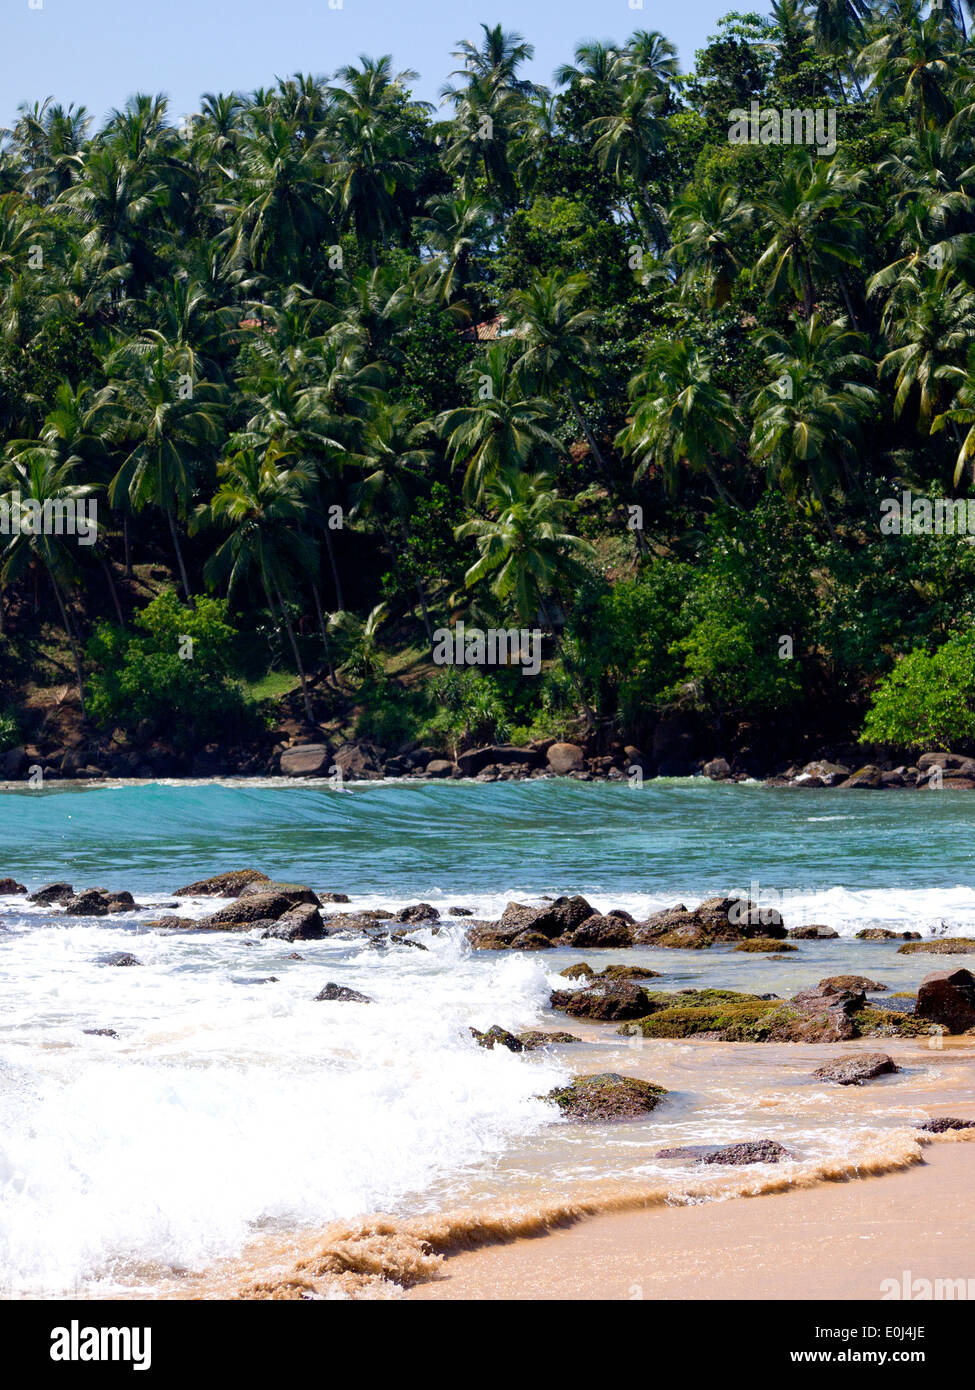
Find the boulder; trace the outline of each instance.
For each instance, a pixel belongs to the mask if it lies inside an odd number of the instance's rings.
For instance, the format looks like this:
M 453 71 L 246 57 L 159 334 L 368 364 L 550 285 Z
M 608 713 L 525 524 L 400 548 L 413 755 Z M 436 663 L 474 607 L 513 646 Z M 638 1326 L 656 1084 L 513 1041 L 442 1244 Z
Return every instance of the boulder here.
M 510 941 L 510 948 L 517 950 L 545 950 L 553 948 L 553 942 L 546 936 L 540 932 L 530 929 L 521 932 Z
M 644 1017 L 651 1011 L 651 1003 L 645 991 L 633 982 L 624 980 L 608 980 L 594 983 L 579 991 L 554 991 L 550 997 L 551 1006 L 567 1013 L 573 1017 L 589 1019 L 596 1021 L 619 1021 Z
M 799 949 L 794 945 L 776 938 L 762 937 L 755 937 L 736 943 L 732 949 L 736 952 L 765 953 L 782 953 L 795 952 Z
M 131 894 L 126 891 L 114 892 L 101 888 L 90 888 L 69 898 L 64 905 L 66 915 L 93 916 L 101 916 L 133 910 L 136 906 Z
M 975 1128 L 975 1120 L 963 1119 L 947 1116 L 939 1116 L 917 1124 L 915 1128 L 932 1133 L 940 1133 Z
M 5 878 L 0 878 L 0 895 L 19 895 L 26 894 L 27 890 L 25 886 L 12 878 L 9 877 Z
M 773 1164 L 792 1157 L 791 1153 L 776 1141 L 769 1139 L 752 1141 L 742 1141 L 727 1146 L 705 1145 L 693 1145 L 661 1150 L 654 1156 L 659 1159 L 689 1158 L 702 1165 L 716 1164 L 742 1166 L 757 1163 Z
M 501 950 L 508 949 L 515 938 L 519 933 L 510 934 L 497 931 L 496 924 L 488 923 L 483 923 L 469 928 L 466 938 L 472 950 Z
M 315 1002 L 356 1002 L 369 1003 L 373 1002 L 368 996 L 347 987 L 340 986 L 329 981 L 315 997 Z
M 31 761 L 26 749 L 22 746 L 18 746 L 0 754 L 0 781 L 12 781 L 21 779 L 27 771 Z
M 567 936 L 595 913 L 592 907 L 580 894 L 572 897 L 564 895 L 541 907 L 536 908 L 510 901 L 506 907 L 496 928 L 499 932 L 533 930 L 551 938 Z
M 712 780 L 725 780 L 731 776 L 731 768 L 728 762 L 722 757 L 717 757 L 705 763 L 703 770 L 704 775 Z
M 328 771 L 333 762 L 330 750 L 327 744 L 319 743 L 310 743 L 287 748 L 280 754 L 280 775 L 292 777 L 323 777 L 328 775 Z
M 939 768 L 943 771 L 963 769 L 972 760 L 965 755 L 948 752 L 941 752 L 935 751 L 922 754 L 917 760 L 916 766 L 920 772 L 929 772 L 934 768 Z
M 254 869 L 244 869 L 222 873 L 187 885 L 174 891 L 176 897 L 193 896 L 207 896 L 233 898 L 238 897 L 243 889 L 253 883 L 270 883 L 268 876 Z
M 915 1013 L 916 1017 L 941 1025 L 953 1034 L 962 1033 L 975 1026 L 975 976 L 966 969 L 935 972 L 925 977 L 919 986 Z
M 264 933 L 264 937 L 288 941 L 320 939 L 325 936 L 325 925 L 317 907 L 311 904 L 303 903 L 292 908 L 277 920 L 275 924 Z
M 577 1077 L 567 1085 L 553 1089 L 545 1098 L 555 1103 L 565 1118 L 584 1121 L 611 1122 L 641 1118 L 652 1111 L 668 1093 L 664 1087 L 613 1072 Z
M 839 939 L 839 933 L 828 926 L 814 924 L 795 928 L 788 931 L 788 937 L 797 940 L 822 939 Z
M 513 1052 L 521 1052 L 525 1050 L 524 1045 L 520 1039 L 508 1031 L 495 1024 L 483 1033 L 473 1028 L 470 1029 L 472 1035 L 479 1046 L 491 1049 L 499 1046 Z
M 858 1053 L 848 1057 L 833 1059 L 816 1070 L 812 1075 L 817 1079 L 840 1085 L 857 1085 L 880 1076 L 896 1072 L 900 1070 L 888 1055 L 880 1053 Z
M 70 884 L 60 882 L 50 884 L 29 895 L 29 901 L 36 904 L 45 905 L 62 904 L 66 903 L 75 896 L 74 889 Z
M 660 972 L 642 967 L 623 965 L 609 965 L 599 972 L 597 978 L 609 980 L 638 980 L 656 978 L 660 978 Z
M 121 968 L 139 966 L 143 963 L 130 953 L 120 951 L 105 954 L 97 958 L 97 963 L 108 966 Z
M 840 991 L 847 991 L 857 993 L 869 992 L 873 993 L 887 991 L 888 985 L 874 981 L 867 977 L 858 975 L 838 975 L 833 977 L 828 977 L 820 982 L 821 986 Z
M 852 1016 L 862 1010 L 866 1002 L 864 992 L 836 988 L 822 980 L 817 986 L 801 991 L 790 1000 L 791 1008 L 805 1017 L 795 1032 L 795 1040 L 814 1042 L 835 1042 L 848 1040 L 858 1035 Z
M 432 759 L 426 763 L 423 774 L 425 777 L 438 779 L 450 777 L 454 771 L 455 767 L 454 763 L 445 759 Z
M 621 947 L 631 945 L 633 937 L 633 926 L 618 917 L 594 913 L 571 931 L 570 945 L 582 949 L 588 949 L 594 947 Z
M 457 768 L 466 777 L 474 777 L 489 766 L 501 767 L 512 765 L 526 765 L 532 769 L 543 767 L 545 759 L 543 754 L 535 747 L 517 747 L 513 745 L 492 745 L 460 753 L 457 758 Z
M 346 780 L 376 780 L 382 778 L 383 771 L 378 749 L 367 743 L 350 742 L 342 743 L 336 750 L 331 763 L 338 768 Z
M 256 924 L 270 920 L 275 922 L 298 905 L 290 894 L 274 891 L 242 895 L 234 902 L 196 923 L 197 928 L 203 930 L 247 931 L 253 928 Z
M 822 760 L 816 760 L 805 765 L 802 772 L 805 777 L 818 779 L 824 787 L 831 787 L 839 784 L 851 775 L 851 769 L 843 764 Z
M 306 885 L 265 880 L 248 882 L 241 888 L 237 898 L 241 900 L 259 896 L 276 895 L 287 897 L 293 906 L 304 903 L 318 907 L 322 904 L 317 894 Z
M 430 904 L 421 902 L 401 908 L 395 915 L 395 920 L 402 923 L 421 923 L 440 920 L 440 912 Z
M 518 1039 L 521 1043 L 525 1051 L 533 1051 L 546 1046 L 579 1043 L 581 1039 L 569 1033 L 561 1031 L 549 1031 L 529 1030 L 518 1035 Z
M 874 765 L 867 765 L 861 768 L 839 784 L 839 789 L 879 789 L 882 785 L 882 776 L 881 769 Z
M 350 898 L 347 894 L 335 892 L 319 892 L 317 896 L 320 903 L 341 904 L 346 904 L 350 902 Z
M 572 772 L 583 771 L 585 767 L 584 751 L 576 744 L 565 742 L 556 742 L 549 747 L 546 757 L 549 769 L 557 775 L 566 775 Z
M 594 978 L 597 974 L 593 967 L 583 962 L 577 962 L 561 971 L 559 976 L 571 979 L 586 978 Z
M 925 941 L 913 941 L 909 944 L 902 946 L 898 949 L 898 954 L 942 954 L 953 955 L 958 954 L 975 955 L 975 939 L 956 937 Z

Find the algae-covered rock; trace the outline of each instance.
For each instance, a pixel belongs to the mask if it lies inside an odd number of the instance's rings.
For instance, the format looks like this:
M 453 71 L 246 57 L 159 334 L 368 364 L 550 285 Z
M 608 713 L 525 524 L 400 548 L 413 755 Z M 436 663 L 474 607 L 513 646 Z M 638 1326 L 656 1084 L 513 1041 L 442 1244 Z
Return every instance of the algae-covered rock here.
M 967 938 L 940 938 L 936 940 L 922 941 L 913 941 L 898 948 L 898 954 L 970 954 L 975 955 L 975 939 Z
M 864 976 L 850 974 L 828 977 L 819 983 L 841 991 L 864 992 L 882 992 L 888 989 L 888 985 L 871 980 Z
M 798 951 L 795 945 L 773 938 L 755 937 L 747 939 L 736 944 L 732 949 L 737 952 L 760 953 L 775 953 L 780 954 Z
M 208 896 L 236 898 L 244 887 L 253 882 L 270 883 L 268 876 L 254 869 L 243 869 L 223 873 L 187 885 L 174 891 L 174 896 Z
M 497 1025 L 493 1026 L 483 1032 L 470 1028 L 471 1033 L 478 1045 L 490 1049 L 500 1046 L 512 1052 L 522 1052 L 525 1048 L 523 1042 L 515 1035 Z
M 533 1051 L 546 1046 L 579 1043 L 581 1039 L 567 1032 L 555 1031 L 528 1030 L 516 1036 L 526 1051 Z
M 550 998 L 551 1006 L 575 1017 L 597 1021 L 614 1021 L 639 1018 L 650 1010 L 650 1001 L 645 991 L 630 981 L 624 980 L 595 981 L 584 989 L 576 991 L 555 991 Z
M 668 1093 L 666 1089 L 653 1083 L 615 1073 L 600 1073 L 576 1078 L 568 1085 L 553 1089 L 546 1098 L 556 1104 L 566 1118 L 585 1121 L 610 1122 L 641 1118 L 652 1111 Z

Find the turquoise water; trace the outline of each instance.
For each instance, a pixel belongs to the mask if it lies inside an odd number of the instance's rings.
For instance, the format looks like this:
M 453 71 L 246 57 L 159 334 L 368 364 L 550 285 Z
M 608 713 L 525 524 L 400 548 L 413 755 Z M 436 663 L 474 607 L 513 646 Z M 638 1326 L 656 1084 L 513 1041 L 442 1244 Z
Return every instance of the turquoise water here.
M 872 890 L 888 894 L 950 889 L 975 881 L 975 798 L 961 793 L 845 793 L 712 784 L 700 781 L 650 783 L 640 790 L 618 785 L 539 781 L 508 784 L 367 784 L 342 794 L 324 786 L 258 782 L 95 786 L 72 784 L 48 789 L 0 791 L 0 871 L 36 884 L 58 878 L 141 891 L 171 891 L 182 883 L 233 866 L 254 865 L 271 874 L 349 893 L 402 897 L 466 893 L 578 891 L 694 898 L 747 886 L 754 880 L 775 891 Z

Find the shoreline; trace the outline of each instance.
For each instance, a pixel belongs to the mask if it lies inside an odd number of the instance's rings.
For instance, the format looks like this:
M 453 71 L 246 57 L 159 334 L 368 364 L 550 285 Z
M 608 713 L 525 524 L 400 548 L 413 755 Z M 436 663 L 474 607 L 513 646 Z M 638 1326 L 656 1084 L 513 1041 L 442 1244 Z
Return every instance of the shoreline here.
M 440 1277 L 403 1291 L 402 1298 L 412 1301 L 453 1300 L 657 1300 L 722 1299 L 741 1300 L 883 1299 L 883 1280 L 942 1280 L 975 1280 L 975 1215 L 970 1214 L 971 1168 L 975 1153 L 962 1142 L 925 1144 L 920 1163 L 885 1174 L 831 1181 L 720 1202 L 595 1216 L 546 1234 L 446 1256 Z

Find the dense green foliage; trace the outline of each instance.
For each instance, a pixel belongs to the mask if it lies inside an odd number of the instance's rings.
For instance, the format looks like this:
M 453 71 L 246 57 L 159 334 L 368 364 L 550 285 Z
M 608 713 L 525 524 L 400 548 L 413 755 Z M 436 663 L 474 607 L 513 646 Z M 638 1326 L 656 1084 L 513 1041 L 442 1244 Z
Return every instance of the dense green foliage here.
M 548 91 L 521 76 L 531 45 L 497 26 L 459 44 L 440 112 L 417 100 L 389 57 L 362 60 L 324 79 L 301 74 L 249 95 L 206 93 L 197 114 L 176 128 L 161 97 L 137 96 L 96 131 L 86 111 L 48 101 L 24 109 L 0 147 L 0 498 L 98 502 L 98 541 L 84 548 L 72 536 L 0 535 L 0 650 L 47 621 L 63 630 L 92 721 L 187 726 L 202 740 L 242 714 L 236 676 L 275 664 L 295 672 L 309 721 L 349 715 L 357 733 L 388 745 L 419 736 L 453 749 L 465 741 L 589 727 L 642 738 L 669 705 L 717 723 L 785 718 L 854 730 L 884 677 L 866 734 L 893 743 L 974 735 L 951 699 L 973 615 L 972 550 L 966 538 L 881 535 L 878 509 L 885 496 L 966 494 L 975 458 L 975 52 L 952 0 L 929 12 L 912 0 L 775 0 L 771 17 L 729 15 L 684 76 L 665 37 L 640 30 L 623 43 L 583 43 Z M 537 678 L 502 670 L 401 677 L 428 658 L 434 630 L 463 618 L 469 625 L 543 628 L 545 669 Z M 766 109 L 806 108 L 835 123 L 835 142 L 734 142 L 729 133 L 753 100 Z M 135 571 L 164 565 L 182 592 L 149 604 Z M 4 704 L 23 694 L 23 660 L 0 671 Z M 201 624 L 195 662 L 180 661 L 175 641 Z

